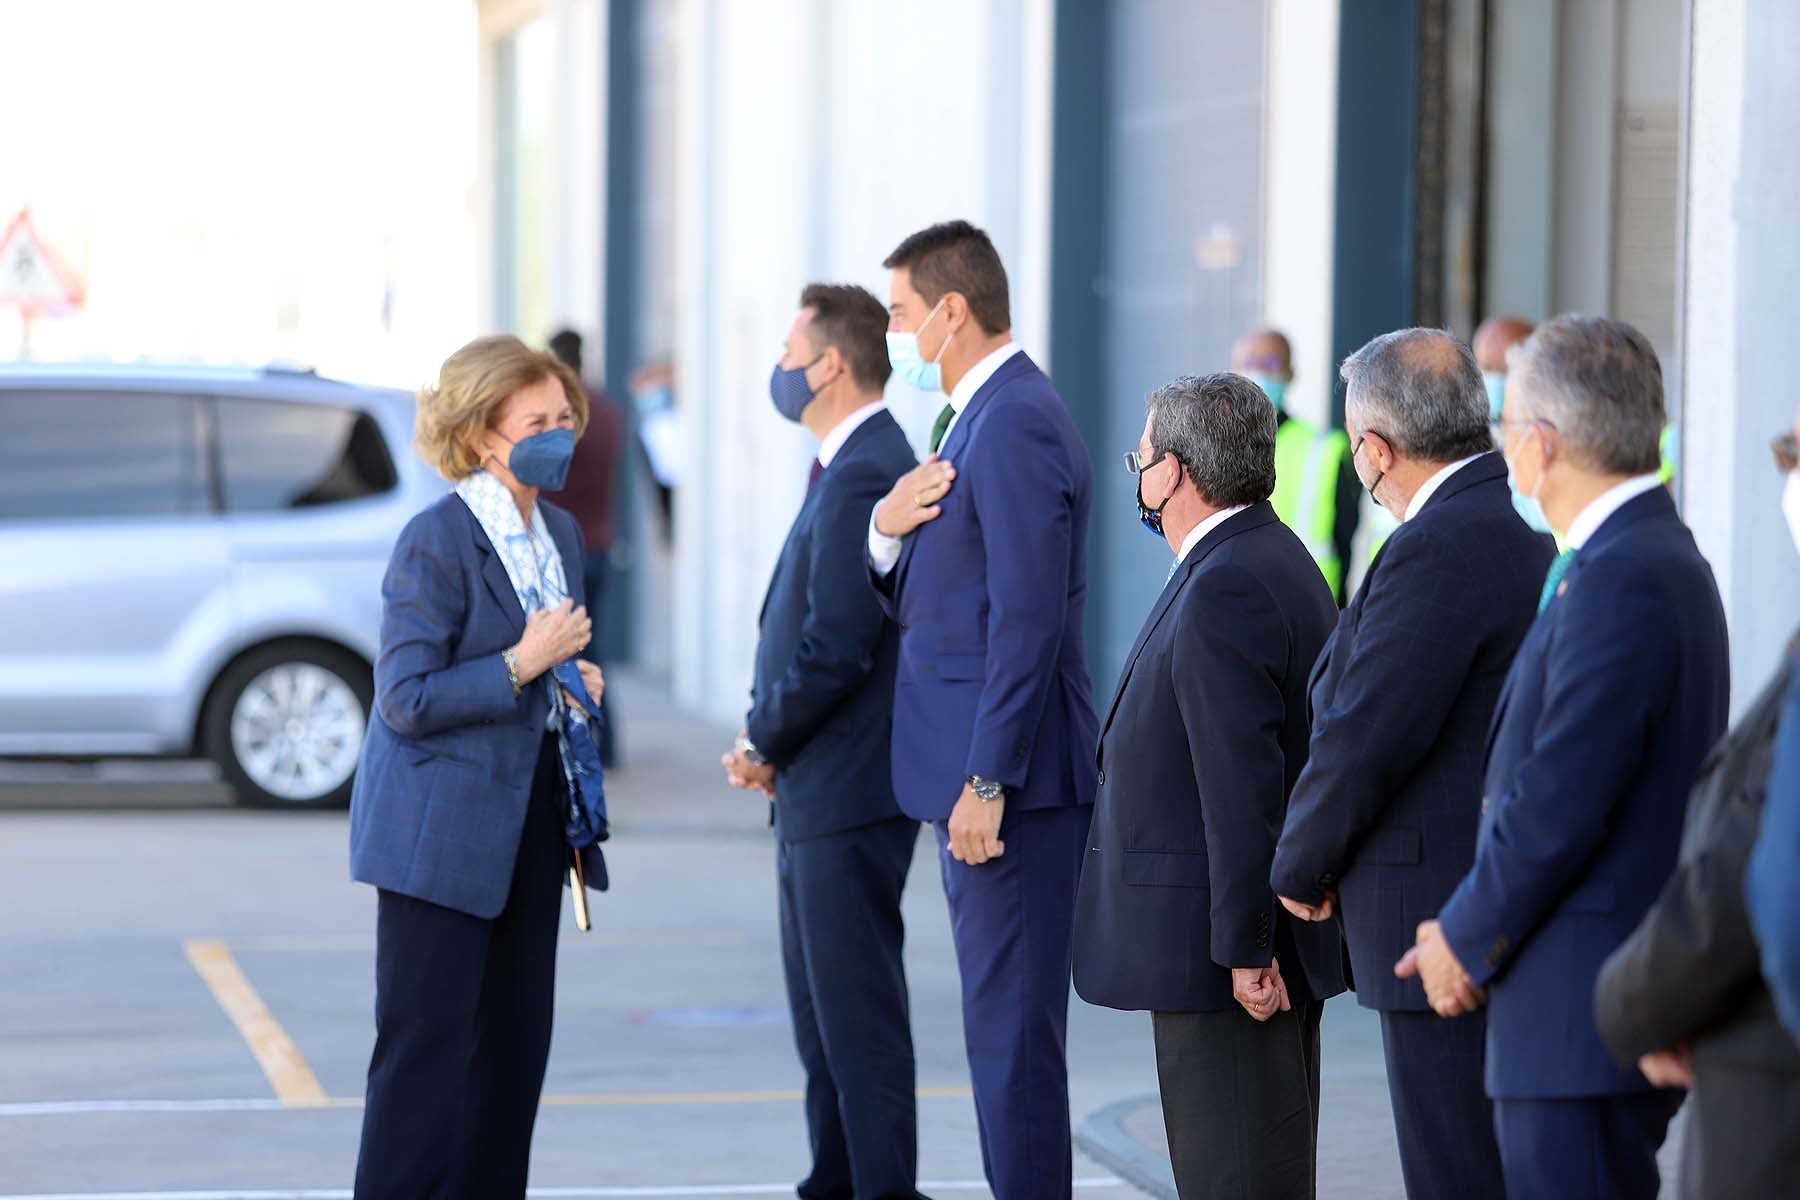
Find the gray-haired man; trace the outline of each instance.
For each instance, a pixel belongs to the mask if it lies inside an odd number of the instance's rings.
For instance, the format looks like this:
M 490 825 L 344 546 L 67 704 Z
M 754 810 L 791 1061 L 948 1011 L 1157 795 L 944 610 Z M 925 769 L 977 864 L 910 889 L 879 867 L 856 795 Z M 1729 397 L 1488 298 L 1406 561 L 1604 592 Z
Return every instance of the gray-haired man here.
M 1268 874 L 1290 789 L 1306 757 L 1306 677 L 1337 616 L 1336 602 L 1308 550 L 1272 509 L 1277 415 L 1263 392 L 1241 375 L 1181 378 L 1154 393 L 1138 450 L 1128 456 L 1142 522 L 1167 543 L 1177 560 L 1125 667 L 1100 740 L 1097 801 L 1077 903 L 1074 974 L 1077 991 L 1093 1004 L 1151 1012 L 1170 1153 L 1182 1199 L 1313 1196 L 1319 1089 L 1319 1019 L 1324 1000 L 1345 990 L 1337 926 L 1295 921 L 1277 905 Z
M 1433 918 L 1474 860 L 1486 735 L 1509 667 L 1531 624 L 1553 550 L 1549 537 L 1531 532 L 1511 506 L 1505 462 L 1492 448 L 1484 383 L 1469 349 L 1442 330 L 1410 329 L 1377 337 L 1345 361 L 1346 415 L 1356 469 L 1377 500 L 1401 519 L 1342 616 L 1316 670 L 1310 698 L 1313 726 L 1308 762 L 1294 790 L 1271 879 L 1289 912 L 1310 920 L 1342 917 L 1359 1003 L 1380 1013 L 1401 1162 L 1409 1196 L 1500 1200 L 1505 1195 L 1491 1109 L 1483 1087 L 1485 1015 L 1479 1011 L 1442 1022 L 1416 980 L 1396 978 L 1392 965 L 1413 944 L 1418 924 Z

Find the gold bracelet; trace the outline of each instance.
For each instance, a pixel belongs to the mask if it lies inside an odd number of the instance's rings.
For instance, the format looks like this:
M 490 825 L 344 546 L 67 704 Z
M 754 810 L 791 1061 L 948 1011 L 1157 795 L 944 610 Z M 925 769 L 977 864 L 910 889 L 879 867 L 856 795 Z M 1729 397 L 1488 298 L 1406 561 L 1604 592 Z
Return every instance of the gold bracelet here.
M 522 686 L 518 674 L 515 649 L 508 648 L 501 652 L 511 688 L 515 699 L 522 693 Z

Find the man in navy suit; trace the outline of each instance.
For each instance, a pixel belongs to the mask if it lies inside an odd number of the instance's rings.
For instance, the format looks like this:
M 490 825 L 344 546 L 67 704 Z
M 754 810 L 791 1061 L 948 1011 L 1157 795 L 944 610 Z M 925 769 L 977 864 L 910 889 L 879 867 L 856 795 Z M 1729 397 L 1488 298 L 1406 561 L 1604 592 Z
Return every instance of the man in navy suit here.
M 751 708 L 744 737 L 724 761 L 732 783 L 772 793 L 778 852 L 779 904 L 783 957 L 797 1047 L 807 1077 L 806 1110 L 813 1163 L 797 1194 L 805 1200 L 911 1200 L 918 1196 L 915 1073 L 902 949 L 901 897 L 918 836 L 918 822 L 902 814 L 892 790 L 889 749 L 897 636 L 865 582 L 862 547 L 873 505 L 917 462 L 909 443 L 881 399 L 889 371 L 884 338 L 887 316 L 879 300 L 859 286 L 814 284 L 806 288 L 769 388 L 779 414 L 802 424 L 821 441 L 806 497 L 780 554 L 762 611 Z
M 1006 273 L 988 236 L 964 221 L 914 233 L 890 255 L 889 355 L 897 374 L 922 390 L 949 394 L 933 430 L 930 460 L 903 478 L 877 507 L 869 529 L 868 566 L 881 602 L 900 625 L 900 653 L 893 707 L 893 782 L 902 809 L 934 826 L 962 979 L 965 1034 L 987 1177 L 997 1200 L 1054 1200 L 1071 1195 L 1071 1140 L 1065 1047 L 1072 911 L 1095 783 L 1090 754 L 1097 733 L 1082 637 L 1091 472 L 1087 451 L 1053 385 L 1011 339 Z
M 1493 449 L 1484 381 L 1469 350 L 1442 330 L 1414 329 L 1379 336 L 1342 364 L 1353 464 L 1374 499 L 1401 519 L 1345 610 L 1312 676 L 1310 754 L 1290 802 L 1271 880 L 1288 911 L 1308 921 L 1342 917 L 1359 1003 L 1380 1013 L 1401 1163 L 1409 1196 L 1502 1200 L 1505 1189 L 1483 1077 L 1485 1014 L 1476 1011 L 1445 1022 L 1434 1015 L 1418 982 L 1395 978 L 1391 966 L 1413 943 L 1417 926 L 1436 914 L 1474 860 L 1487 732 L 1508 670 L 1535 616 L 1539 593 L 1555 549 L 1549 537 L 1529 529 L 1511 504 L 1504 461 Z
M 1077 909 L 1074 982 L 1083 999 L 1111 1008 L 1150 1011 L 1171 1161 L 1181 1200 L 1309 1200 L 1314 1195 L 1319 1104 L 1319 1032 L 1323 1001 L 1345 990 L 1338 928 L 1294 920 L 1277 905 L 1268 875 L 1284 810 L 1307 753 L 1306 680 L 1339 610 L 1311 552 L 1268 503 L 1275 484 L 1276 409 L 1253 382 L 1234 373 L 1180 378 L 1151 394 L 1144 434 L 1126 466 L 1134 472 L 1140 519 L 1177 557 L 1124 668 L 1097 752 L 1099 790 Z
M 1570 316 L 1547 322 L 1513 353 L 1504 396 L 1504 448 L 1520 506 L 1566 536 L 1542 591 L 1541 608 L 1505 683 L 1490 738 L 1476 861 L 1434 921 L 1425 922 L 1396 971 L 1421 976 L 1433 1009 L 1448 1018 L 1489 1003 L 1486 1078 L 1509 1196 L 1605 1200 L 1654 1197 L 1660 1185 L 1655 1156 L 1683 1093 L 1655 1090 L 1638 1070 L 1615 1065 L 1596 1031 L 1594 981 L 1603 962 L 1635 928 L 1673 872 L 1689 792 L 1708 751 L 1725 729 L 1729 687 L 1725 620 L 1713 576 L 1657 476 L 1665 416 L 1660 368 L 1654 350 L 1637 330 L 1613 319 Z

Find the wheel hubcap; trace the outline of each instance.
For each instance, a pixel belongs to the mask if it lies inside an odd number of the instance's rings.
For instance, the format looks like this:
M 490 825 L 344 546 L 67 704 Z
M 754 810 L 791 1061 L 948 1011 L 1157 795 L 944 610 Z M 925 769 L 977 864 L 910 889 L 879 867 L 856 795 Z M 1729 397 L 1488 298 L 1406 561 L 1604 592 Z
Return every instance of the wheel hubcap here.
M 326 668 L 310 663 L 292 663 L 275 666 L 257 676 L 242 692 L 234 707 L 230 728 L 233 751 L 249 780 L 273 796 L 292 801 L 315 800 L 341 787 L 355 770 L 365 730 L 365 720 L 359 700 L 349 684 Z

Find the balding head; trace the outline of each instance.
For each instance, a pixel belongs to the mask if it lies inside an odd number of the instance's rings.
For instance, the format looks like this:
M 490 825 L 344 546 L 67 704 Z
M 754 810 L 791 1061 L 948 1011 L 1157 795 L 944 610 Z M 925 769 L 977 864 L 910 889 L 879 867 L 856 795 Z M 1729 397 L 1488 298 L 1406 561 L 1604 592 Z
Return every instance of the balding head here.
M 1473 346 L 1475 359 L 1480 371 L 1504 374 L 1507 368 L 1507 355 L 1512 347 L 1526 340 L 1533 331 L 1533 324 L 1517 316 L 1499 315 L 1484 320 L 1476 329 Z
M 1262 328 L 1246 333 L 1234 343 L 1231 354 L 1231 371 L 1246 376 L 1266 375 L 1286 381 L 1292 378 L 1292 356 L 1290 343 L 1284 334 L 1272 328 Z
M 1399 454 L 1418 463 L 1444 465 L 1491 449 L 1487 396 L 1471 352 L 1452 335 L 1442 330 L 1414 328 L 1377 336 L 1345 361 L 1340 372 L 1346 386 L 1346 423 L 1352 432 L 1376 433 Z

